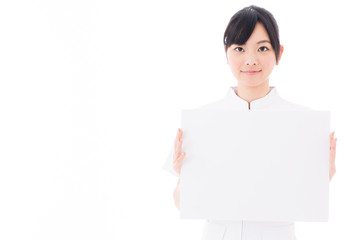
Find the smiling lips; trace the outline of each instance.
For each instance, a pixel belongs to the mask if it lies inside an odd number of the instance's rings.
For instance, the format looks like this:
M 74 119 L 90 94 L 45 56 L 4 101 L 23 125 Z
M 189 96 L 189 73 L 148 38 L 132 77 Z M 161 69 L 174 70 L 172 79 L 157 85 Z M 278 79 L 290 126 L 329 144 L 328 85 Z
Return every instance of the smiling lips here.
M 240 71 L 243 73 L 249 75 L 254 75 L 261 72 L 261 70 L 252 70 L 250 71 Z

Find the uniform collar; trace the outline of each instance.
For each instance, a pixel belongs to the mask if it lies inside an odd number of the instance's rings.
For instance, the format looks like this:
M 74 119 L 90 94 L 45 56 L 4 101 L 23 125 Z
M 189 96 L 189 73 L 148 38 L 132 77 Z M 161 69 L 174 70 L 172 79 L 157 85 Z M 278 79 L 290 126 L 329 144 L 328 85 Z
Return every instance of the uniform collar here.
M 270 91 L 268 94 L 261 98 L 254 100 L 250 102 L 250 110 L 255 109 L 260 109 L 268 107 L 270 105 L 275 102 L 279 99 L 279 96 L 275 87 L 274 86 L 270 86 Z M 240 107 L 243 109 L 248 109 L 249 111 L 249 103 L 245 100 L 237 96 L 237 86 L 230 86 L 230 87 L 226 96 L 226 97 L 230 102 L 231 105 L 236 107 Z

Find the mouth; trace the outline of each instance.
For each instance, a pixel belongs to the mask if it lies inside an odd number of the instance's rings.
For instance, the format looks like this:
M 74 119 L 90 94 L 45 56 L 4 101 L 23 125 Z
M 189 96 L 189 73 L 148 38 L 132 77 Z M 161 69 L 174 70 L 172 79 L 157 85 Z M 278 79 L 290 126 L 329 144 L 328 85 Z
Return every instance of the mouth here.
M 249 75 L 254 75 L 261 72 L 263 70 L 259 69 L 261 70 L 257 70 L 245 71 L 239 70 L 243 73 Z

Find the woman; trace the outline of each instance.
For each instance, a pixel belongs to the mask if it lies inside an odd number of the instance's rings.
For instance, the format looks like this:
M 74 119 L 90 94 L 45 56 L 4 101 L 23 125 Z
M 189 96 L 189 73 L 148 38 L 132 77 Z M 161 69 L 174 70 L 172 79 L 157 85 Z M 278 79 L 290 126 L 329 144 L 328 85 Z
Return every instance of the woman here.
M 224 48 L 226 55 L 227 62 L 233 74 L 237 80 L 237 87 L 230 87 L 227 95 L 222 99 L 213 103 L 204 106 L 201 108 L 212 107 L 226 108 L 229 107 L 240 109 L 258 110 L 256 109 L 279 109 L 283 110 L 310 109 L 290 102 L 283 99 L 278 95 L 275 87 L 269 85 L 269 78 L 274 66 L 279 64 L 284 48 L 280 44 L 277 24 L 271 13 L 264 9 L 256 6 L 249 6 L 237 12 L 230 20 L 224 34 Z M 241 240 L 253 240 L 257 239 L 270 240 L 291 240 L 296 239 L 294 232 L 294 222 L 259 222 L 237 221 L 217 221 L 207 220 L 204 227 L 203 240 Z M 173 153 L 171 153 L 164 167 L 179 177 L 182 162 L 186 153 L 181 151 L 182 143 L 182 130 L 179 128 L 175 141 Z M 337 138 L 334 138 L 334 131 L 329 136 L 330 141 L 329 182 L 335 173 L 335 158 Z M 174 191 L 174 198 L 175 204 L 179 209 L 179 191 L 180 179 Z

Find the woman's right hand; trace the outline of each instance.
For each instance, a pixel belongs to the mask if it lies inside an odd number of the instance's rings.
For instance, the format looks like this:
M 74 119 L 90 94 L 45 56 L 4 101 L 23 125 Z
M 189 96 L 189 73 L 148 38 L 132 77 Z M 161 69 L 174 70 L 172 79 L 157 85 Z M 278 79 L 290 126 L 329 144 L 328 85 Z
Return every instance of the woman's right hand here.
M 184 158 L 186 154 L 184 154 L 186 153 L 181 151 L 182 145 L 182 137 L 183 133 L 181 129 L 179 127 L 175 140 L 174 148 L 173 161 L 173 167 L 176 172 L 180 175 L 182 163 Z

